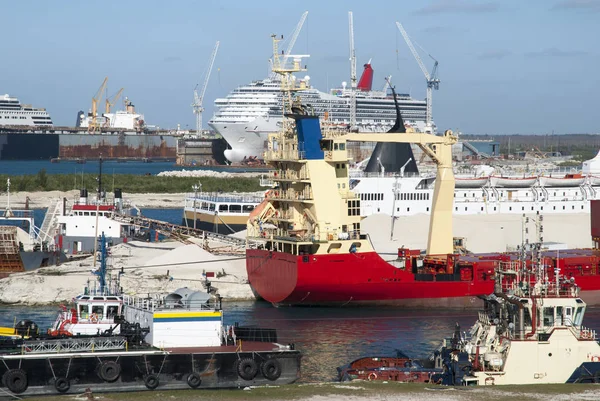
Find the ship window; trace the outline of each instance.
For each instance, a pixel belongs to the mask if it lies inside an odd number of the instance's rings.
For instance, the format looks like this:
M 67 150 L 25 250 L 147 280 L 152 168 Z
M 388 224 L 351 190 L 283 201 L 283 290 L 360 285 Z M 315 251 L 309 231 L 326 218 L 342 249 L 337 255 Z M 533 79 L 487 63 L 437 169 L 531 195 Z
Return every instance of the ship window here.
M 328 248 L 327 252 L 330 253 L 338 253 L 341 248 L 341 243 L 332 243 Z
M 565 206 L 561 207 L 564 209 L 562 210 L 565 210 Z
M 578 307 L 576 311 L 575 317 L 573 322 L 575 326 L 580 326 L 582 322 L 583 314 L 583 309 L 582 307 Z
M 552 307 L 544 307 L 543 310 L 543 325 L 547 327 L 554 326 L 554 308 Z
M 215 204 L 210 204 L 209 207 L 209 211 L 215 211 Z
M 89 216 L 90 214 L 90 212 L 84 212 L 84 216 Z
M 467 207 L 465 207 L 465 211 L 467 211 Z
M 466 193 L 463 194 L 465 198 L 467 195 Z
M 430 210 L 429 206 L 428 208 L 427 206 L 426 211 L 429 212 Z
M 522 207 L 522 211 L 524 211 L 524 207 Z
M 93 305 L 92 308 L 92 314 L 96 314 L 99 319 L 102 319 L 104 310 L 102 305 Z
M 494 207 L 494 211 L 496 211 L 496 207 Z
M 566 196 L 566 192 L 563 192 L 563 196 Z
M 553 210 L 556 210 L 556 206 L 553 206 Z
M 556 196 L 556 192 L 554 192 L 554 196 Z
M 241 213 L 241 205 L 231 204 L 229 210 L 231 213 Z
M 582 211 L 584 208 L 583 204 L 581 207 Z
M 481 207 L 481 211 L 483 211 L 483 209 L 485 208 Z
M 227 212 L 229 209 L 227 204 L 220 204 L 219 207 L 218 211 L 221 212 Z
M 531 208 L 532 212 L 534 209 L 533 205 Z
M 89 312 L 88 305 L 80 305 L 79 308 L 79 317 L 87 320 Z
M 338 143 L 334 143 L 334 150 L 338 150 Z
M 243 205 L 242 209 L 244 213 L 245 212 L 250 212 L 254 209 L 254 205 Z
M 397 212 L 399 212 L 399 210 L 401 209 L 397 208 Z
M 541 210 L 543 211 L 543 206 L 541 206 L 540 209 Z
M 455 207 L 455 211 L 459 210 L 457 209 L 459 208 Z
M 509 211 L 512 211 L 512 207 L 509 207 Z

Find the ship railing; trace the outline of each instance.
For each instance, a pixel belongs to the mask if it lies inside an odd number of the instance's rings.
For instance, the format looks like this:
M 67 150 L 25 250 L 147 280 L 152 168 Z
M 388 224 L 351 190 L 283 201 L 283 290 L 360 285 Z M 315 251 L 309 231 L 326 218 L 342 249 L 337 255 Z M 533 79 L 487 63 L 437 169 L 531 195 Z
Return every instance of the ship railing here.
M 10 217 L 16 219 L 31 219 L 34 217 L 33 210 L 16 210 L 10 209 L 10 211 L 6 210 L 2 211 L 0 211 L 0 217 L 3 218 L 8 218 Z
M 200 202 L 205 201 L 205 202 L 220 203 L 251 203 L 256 204 L 262 202 L 263 198 L 259 196 L 253 195 L 241 195 L 225 194 L 214 192 L 203 192 L 201 193 L 190 193 L 186 194 L 186 203 L 188 200 L 191 204 L 195 199 L 196 203 L 196 207 L 200 207 Z
M 126 337 L 108 336 L 106 337 L 76 338 L 55 339 L 45 340 L 24 341 L 21 347 L 22 354 L 59 353 L 90 352 L 114 350 L 119 350 L 126 349 L 127 345 L 127 341 Z
M 265 160 L 304 160 L 306 157 L 305 151 L 291 150 L 267 150 L 264 154 Z
M 389 172 L 385 173 L 373 172 L 367 172 L 356 170 L 349 170 L 349 178 L 360 178 L 383 177 L 396 177 L 400 175 L 397 173 Z M 406 172 L 402 177 L 431 178 L 435 178 L 435 174 L 424 174 L 418 173 Z
M 577 327 L 575 327 L 571 326 L 571 329 L 578 340 L 597 340 L 597 331 L 583 326 Z
M 168 294 L 156 294 L 143 298 L 143 297 L 124 295 L 123 298 L 123 303 L 129 307 L 152 312 L 156 311 L 177 309 L 190 310 L 215 310 L 208 303 L 199 301 L 192 301 L 172 300 L 168 298 Z
M 309 175 L 303 172 L 302 172 L 286 170 L 277 170 L 270 173 L 270 178 L 274 180 L 282 179 L 285 180 L 307 180 Z
M 292 189 L 290 189 L 285 191 L 275 190 L 269 192 L 265 195 L 269 199 L 276 199 L 297 200 L 312 200 L 312 193 L 309 188 L 299 192 Z

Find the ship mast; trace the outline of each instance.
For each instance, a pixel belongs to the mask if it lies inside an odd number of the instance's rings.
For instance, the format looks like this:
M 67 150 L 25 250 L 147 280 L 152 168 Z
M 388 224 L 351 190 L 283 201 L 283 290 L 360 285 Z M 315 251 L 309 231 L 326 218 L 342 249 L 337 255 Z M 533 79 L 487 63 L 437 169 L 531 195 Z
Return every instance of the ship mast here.
M 351 130 L 355 129 L 356 125 L 356 98 L 357 82 L 356 63 L 356 59 L 354 43 L 353 13 L 348 11 L 349 23 L 349 41 L 350 51 L 351 81 L 350 104 L 350 128 Z

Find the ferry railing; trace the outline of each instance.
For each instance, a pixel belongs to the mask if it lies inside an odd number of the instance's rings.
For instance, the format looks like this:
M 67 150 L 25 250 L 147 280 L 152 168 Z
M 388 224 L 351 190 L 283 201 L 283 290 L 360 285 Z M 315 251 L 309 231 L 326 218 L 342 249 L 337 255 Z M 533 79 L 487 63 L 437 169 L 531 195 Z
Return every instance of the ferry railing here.
M 144 298 L 136 296 L 123 295 L 123 301 L 124 305 L 137 309 L 151 312 L 165 310 L 181 309 L 186 310 L 214 310 L 214 308 L 206 302 L 198 301 L 188 301 L 181 299 L 167 299 L 168 295 L 161 294 Z
M 596 330 L 591 329 L 583 326 L 577 327 L 575 327 L 571 326 L 571 329 L 576 338 L 580 340 L 597 340 L 597 335 Z
M 63 353 L 86 352 L 117 350 L 121 350 L 127 348 L 127 340 L 125 337 L 109 336 L 107 337 L 77 338 L 25 341 L 21 346 L 21 350 L 22 354 L 53 353 Z
M 186 194 L 186 201 L 196 201 L 196 207 L 200 208 L 200 202 L 204 201 L 208 202 L 219 203 L 260 203 L 263 199 L 262 197 L 254 195 L 242 195 L 226 194 L 215 192 L 203 192 L 198 194 L 192 193 Z

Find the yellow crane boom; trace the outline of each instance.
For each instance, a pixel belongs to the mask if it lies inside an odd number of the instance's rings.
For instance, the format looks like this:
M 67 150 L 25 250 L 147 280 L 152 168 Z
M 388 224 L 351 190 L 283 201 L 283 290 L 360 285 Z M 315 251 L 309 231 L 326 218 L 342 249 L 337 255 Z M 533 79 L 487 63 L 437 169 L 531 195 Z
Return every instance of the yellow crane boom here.
M 105 77 L 104 81 L 92 99 L 92 107 L 91 114 L 92 120 L 88 127 L 88 132 L 94 132 L 98 130 L 100 126 L 98 122 L 98 105 L 102 98 L 103 94 L 105 90 L 108 79 L 108 77 Z

